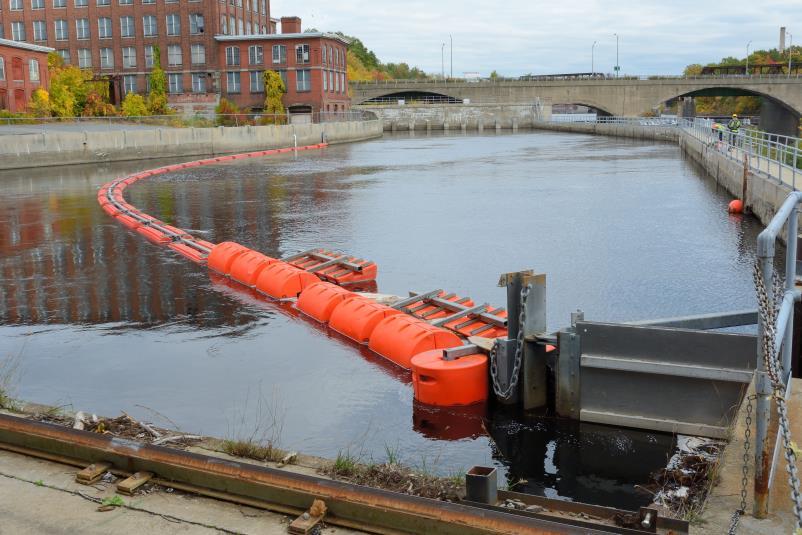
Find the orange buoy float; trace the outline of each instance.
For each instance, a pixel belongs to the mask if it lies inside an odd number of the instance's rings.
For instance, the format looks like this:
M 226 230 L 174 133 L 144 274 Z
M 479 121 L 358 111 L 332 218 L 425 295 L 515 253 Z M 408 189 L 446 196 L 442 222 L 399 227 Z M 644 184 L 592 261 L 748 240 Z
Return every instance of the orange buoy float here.
M 266 267 L 279 261 L 275 259 L 253 250 L 248 250 L 240 254 L 235 256 L 231 264 L 229 274 L 232 279 L 250 287 L 254 286 L 258 277 Z
M 281 261 L 276 261 L 263 269 L 257 278 L 255 284 L 255 288 L 262 293 L 279 300 L 292 298 L 296 298 L 305 288 L 320 281 L 318 277 L 312 273 L 308 272 Z
M 488 359 L 486 355 L 479 353 L 445 361 L 443 349 L 421 352 L 411 358 L 414 398 L 419 402 L 430 405 L 442 406 L 469 405 L 486 401 L 489 389 L 488 378 Z
M 207 258 L 209 268 L 223 275 L 229 275 L 231 270 L 231 266 L 236 258 L 251 250 L 244 246 L 234 242 L 221 242 L 213 247 Z
M 401 315 L 400 311 L 359 296 L 355 296 L 345 300 L 332 311 L 329 322 L 330 327 L 341 334 L 359 343 L 368 343 L 373 332 L 377 325 L 388 316 Z
M 739 214 L 743 212 L 744 205 L 742 201 L 737 198 L 729 203 L 728 208 L 728 212 L 732 214 Z
M 296 306 L 300 311 L 320 322 L 324 323 L 328 322 L 334 309 L 345 300 L 357 296 L 353 292 L 327 282 L 319 282 L 309 286 L 302 291 L 297 301 Z
M 197 249 L 181 243 L 169 243 L 167 246 L 174 251 L 194 262 L 201 264 L 207 264 L 207 255 Z
M 144 225 L 136 229 L 136 231 L 150 241 L 157 244 L 166 244 L 171 242 L 170 238 L 162 232 L 152 227 Z
M 411 369 L 411 360 L 413 356 L 428 350 L 441 349 L 455 347 L 462 345 L 462 341 L 459 336 L 450 331 L 432 325 L 427 322 L 403 313 L 386 318 L 377 325 L 370 336 L 369 348 L 380 355 L 394 362 L 405 369 Z

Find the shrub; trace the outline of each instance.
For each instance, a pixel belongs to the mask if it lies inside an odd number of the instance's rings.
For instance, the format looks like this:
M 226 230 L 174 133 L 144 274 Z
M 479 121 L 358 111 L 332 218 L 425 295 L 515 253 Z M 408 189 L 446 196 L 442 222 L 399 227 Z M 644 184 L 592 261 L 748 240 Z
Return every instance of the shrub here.
M 92 92 L 87 95 L 85 104 L 82 112 L 82 116 L 87 117 L 96 117 L 117 116 L 117 109 L 111 104 L 107 102 L 98 93 Z
M 143 96 L 132 92 L 130 92 L 125 97 L 121 105 L 121 115 L 128 117 L 136 117 L 149 115 L 148 107 Z
M 41 88 L 37 88 L 34 92 L 29 103 L 28 107 L 32 114 L 37 117 L 51 117 L 51 106 L 49 93 L 45 90 Z

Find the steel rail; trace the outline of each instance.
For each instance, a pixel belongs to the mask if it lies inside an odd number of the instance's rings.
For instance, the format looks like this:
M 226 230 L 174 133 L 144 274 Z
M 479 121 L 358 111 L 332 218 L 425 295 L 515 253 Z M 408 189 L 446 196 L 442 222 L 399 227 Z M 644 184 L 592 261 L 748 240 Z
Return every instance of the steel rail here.
M 79 466 L 99 462 L 109 462 L 113 470 L 129 473 L 140 471 L 153 472 L 161 483 L 175 487 L 191 489 L 197 493 L 240 503 L 258 504 L 262 507 L 284 513 L 299 513 L 309 508 L 315 498 L 324 500 L 329 510 L 325 522 L 377 533 L 426 533 L 478 535 L 483 534 L 514 534 L 603 533 L 550 520 L 527 518 L 506 513 L 370 488 L 333 480 L 159 446 L 155 446 L 112 436 L 83 431 L 8 415 L 0 415 L 0 448 L 26 453 Z

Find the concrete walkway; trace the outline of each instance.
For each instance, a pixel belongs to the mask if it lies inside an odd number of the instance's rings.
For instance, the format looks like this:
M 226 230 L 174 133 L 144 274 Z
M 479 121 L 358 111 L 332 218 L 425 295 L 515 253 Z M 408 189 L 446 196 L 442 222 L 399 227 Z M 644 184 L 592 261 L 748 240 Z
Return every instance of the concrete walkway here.
M 125 505 L 106 512 L 97 511 L 101 499 L 115 496 L 115 485 L 111 483 L 99 483 L 91 487 L 75 483 L 76 468 L 40 460 L 0 450 L 0 535 L 81 534 L 196 534 L 200 535 L 226 533 L 271 535 L 286 534 L 291 518 L 259 509 L 229 503 L 157 487 L 145 494 L 138 494 L 132 497 L 122 496 Z M 328 535 L 359 532 L 328 527 L 321 532 Z
M 0 136 L 10 135 L 39 134 L 46 132 L 92 132 L 115 131 L 150 130 L 162 128 L 168 129 L 173 127 L 163 125 L 152 125 L 121 121 L 116 119 L 111 121 L 103 121 L 102 119 L 89 121 L 69 122 L 53 122 L 38 124 L 9 124 L 0 119 Z
M 744 448 L 745 422 L 747 404 L 743 403 L 741 408 L 731 441 L 726 448 L 718 470 L 718 483 L 711 491 L 703 512 L 692 524 L 691 534 L 718 534 L 727 533 L 731 522 L 733 512 L 740 508 Z M 738 535 L 793 534 L 795 523 L 786 467 L 786 462 L 782 454 L 778 458 L 775 477 L 770 488 L 770 513 L 768 519 L 758 520 L 751 516 L 753 500 L 754 466 L 754 445 L 749 456 L 747 489 L 747 515 L 741 518 L 737 531 Z M 788 404 L 792 438 L 799 444 L 802 439 L 802 379 L 793 379 L 791 395 Z M 797 470 L 802 470 L 802 458 L 796 461 Z M 751 387 L 747 394 L 752 397 L 755 388 Z M 754 420 L 751 429 L 754 442 Z

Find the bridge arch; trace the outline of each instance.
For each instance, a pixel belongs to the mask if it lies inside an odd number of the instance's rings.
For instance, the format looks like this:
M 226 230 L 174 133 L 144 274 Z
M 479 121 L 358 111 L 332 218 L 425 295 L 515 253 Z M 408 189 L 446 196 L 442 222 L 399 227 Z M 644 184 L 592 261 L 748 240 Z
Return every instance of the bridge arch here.
M 366 98 L 354 104 L 362 105 L 381 104 L 397 104 L 398 100 L 403 100 L 407 103 L 453 104 L 462 103 L 462 98 L 452 96 L 442 92 L 410 90 L 403 90 L 380 95 L 376 95 Z
M 592 99 L 581 99 L 580 101 L 570 100 L 567 102 L 551 102 L 553 113 L 555 113 L 554 109 L 560 106 L 573 106 L 573 105 L 586 107 L 596 111 L 597 115 L 602 116 L 612 116 L 614 115 L 606 106 L 595 103 L 594 104 Z

